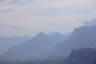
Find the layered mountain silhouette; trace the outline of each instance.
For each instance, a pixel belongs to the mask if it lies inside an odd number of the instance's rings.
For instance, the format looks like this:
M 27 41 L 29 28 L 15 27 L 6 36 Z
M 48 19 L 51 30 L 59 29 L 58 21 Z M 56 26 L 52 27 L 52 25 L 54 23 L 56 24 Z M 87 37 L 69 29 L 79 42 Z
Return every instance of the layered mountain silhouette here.
M 31 38 L 31 36 L 25 36 L 23 37 L 0 37 L 0 54 L 1 54 L 5 53 L 8 49 L 9 48 L 20 44 L 23 43 Z
M 53 50 L 51 50 L 49 54 L 49 58 L 56 57 L 56 58 L 60 57 L 64 57 L 69 56 L 72 50 L 73 49 L 86 48 L 96 48 L 96 26 L 95 25 L 93 26 L 89 26 L 85 27 L 87 26 L 80 27 L 74 30 L 73 34 L 68 38 L 68 40 L 62 42 L 56 46 L 55 46 Z
M 36 63 L 39 64 L 96 64 L 96 49 L 88 48 L 79 48 L 81 49 L 76 49 L 72 50 L 71 54 L 66 58 L 57 59 L 56 61 L 56 59 L 54 60 L 50 59 L 52 60 L 49 59 L 41 62 L 42 63 Z
M 67 40 L 68 36 L 69 35 L 63 35 L 57 32 L 55 32 L 50 35 L 48 36 L 54 40 L 59 42 L 59 43 L 63 41 Z
M 22 44 L 19 45 L 11 48 L 2 56 L 2 59 L 8 60 L 12 59 L 11 60 L 21 59 L 19 60 L 31 59 L 29 58 L 33 59 L 36 58 L 41 55 L 49 51 L 56 45 L 57 45 L 57 43 L 61 41 L 63 38 L 60 37 L 64 37 L 62 35 L 58 33 L 54 33 L 50 35 L 49 36 L 44 33 L 40 32 L 40 33 L 36 35 L 36 36 Z
M 6 53 L 6 54 L 3 55 L 2 58 L 7 59 L 23 59 L 23 60 L 31 58 L 32 59 L 37 58 L 43 55 L 47 55 L 49 57 L 46 57 L 51 59 L 58 58 L 63 58 L 70 55 L 70 54 L 72 50 L 73 49 L 88 48 L 94 48 L 92 49 L 96 48 L 96 33 L 95 35 L 96 31 L 96 27 L 95 25 L 93 26 L 86 26 L 80 27 L 75 29 L 68 39 L 64 39 L 66 38 L 64 37 L 60 34 L 56 32 L 50 35 L 47 35 L 41 32 L 31 39 L 24 43 L 20 45 L 10 48 Z

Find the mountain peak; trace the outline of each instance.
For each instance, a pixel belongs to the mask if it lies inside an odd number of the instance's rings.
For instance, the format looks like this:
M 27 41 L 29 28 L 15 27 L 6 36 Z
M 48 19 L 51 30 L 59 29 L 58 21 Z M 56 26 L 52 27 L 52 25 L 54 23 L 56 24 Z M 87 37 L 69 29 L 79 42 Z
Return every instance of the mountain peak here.
M 36 35 L 40 35 L 38 36 L 43 35 L 47 35 L 45 33 L 41 32 L 40 32 Z
M 34 37 L 38 38 L 47 37 L 49 36 L 45 34 L 46 33 L 40 32 Z

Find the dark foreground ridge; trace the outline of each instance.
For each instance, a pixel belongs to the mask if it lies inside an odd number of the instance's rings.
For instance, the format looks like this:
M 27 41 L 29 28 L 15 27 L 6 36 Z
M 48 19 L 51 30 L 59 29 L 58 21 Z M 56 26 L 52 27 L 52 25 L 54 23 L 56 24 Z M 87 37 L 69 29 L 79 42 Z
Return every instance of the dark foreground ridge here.
M 84 49 L 73 50 L 70 56 L 65 60 L 64 64 L 96 64 L 96 49 L 86 48 Z
M 44 60 L 30 61 L 0 61 L 0 64 L 96 64 L 96 49 L 88 48 L 81 48 L 83 49 L 73 50 L 72 49 L 71 55 L 65 59 L 61 58 L 63 59 L 57 60 L 52 60 L 54 61 L 50 60 Z

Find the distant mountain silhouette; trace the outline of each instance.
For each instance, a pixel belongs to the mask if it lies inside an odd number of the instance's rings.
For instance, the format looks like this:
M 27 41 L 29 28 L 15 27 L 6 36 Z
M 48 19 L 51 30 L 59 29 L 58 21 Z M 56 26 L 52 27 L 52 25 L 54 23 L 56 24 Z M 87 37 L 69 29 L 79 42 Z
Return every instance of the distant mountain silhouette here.
M 23 37 L 0 37 L 0 54 L 1 54 L 5 53 L 8 49 L 9 48 L 13 46 L 19 45 L 19 44 L 23 43 L 31 38 L 31 36 L 25 36 Z
M 59 43 L 63 41 L 64 40 L 66 40 L 68 36 L 67 35 L 63 35 L 57 32 L 52 33 L 50 36 L 49 34 L 50 38 L 51 38 L 59 42 Z
M 86 48 L 83 49 L 73 50 L 70 56 L 65 60 L 64 64 L 96 64 L 96 49 Z
M 74 33 L 73 34 L 69 39 L 67 42 L 71 42 L 70 43 L 73 49 L 74 48 L 96 48 L 96 33 L 95 35 L 96 31 L 96 26 L 93 26 L 89 27 L 82 27 L 75 29 Z
M 96 24 L 96 19 L 92 19 L 91 21 L 88 21 L 84 23 L 84 26 L 95 26 Z
M 13 59 L 11 60 L 16 59 L 22 59 L 20 60 L 31 59 L 29 58 L 33 59 L 36 58 L 41 55 L 49 51 L 58 43 L 58 39 L 55 39 L 54 41 L 54 37 L 53 39 L 52 35 L 49 36 L 41 32 L 34 37 L 28 41 L 20 45 L 13 47 L 8 50 L 8 52 L 5 52 L 7 53 L 3 55 L 2 58 L 7 59 Z M 57 35 L 55 32 L 54 36 L 56 36 Z M 58 38 L 62 36 L 59 36 L 59 33 L 58 36 Z M 62 41 L 62 38 L 61 39 Z M 60 39 L 59 40 L 60 42 Z
M 96 48 L 96 26 L 90 26 L 86 27 L 85 26 L 78 28 L 74 30 L 73 34 L 68 38 L 68 40 L 62 42 L 53 48 L 54 49 L 49 52 L 50 53 L 49 57 L 51 57 L 52 58 L 53 57 L 57 57 L 55 56 L 60 57 L 61 55 L 61 57 L 65 56 L 65 57 L 69 55 L 70 55 L 71 50 L 73 49 L 86 48 Z M 50 55 L 51 55 L 52 56 L 50 56 Z

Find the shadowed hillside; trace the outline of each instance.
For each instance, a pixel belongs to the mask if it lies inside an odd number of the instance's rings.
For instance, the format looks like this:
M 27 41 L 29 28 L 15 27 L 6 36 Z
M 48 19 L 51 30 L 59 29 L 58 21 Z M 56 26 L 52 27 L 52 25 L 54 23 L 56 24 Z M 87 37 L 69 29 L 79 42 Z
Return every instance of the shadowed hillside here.
M 96 64 L 96 49 L 86 48 L 82 48 L 84 49 L 73 50 L 70 56 L 65 60 L 64 64 Z
M 61 43 L 54 47 L 54 49 L 50 51 L 50 53 L 49 57 L 52 57 L 50 58 L 55 57 L 57 57 L 55 56 L 60 57 L 61 56 L 62 58 L 62 56 L 65 57 L 69 55 L 70 55 L 71 50 L 73 49 L 86 48 L 96 48 L 96 33 L 95 35 L 96 31 L 96 26 L 92 26 L 88 27 L 82 26 L 84 27 L 80 27 L 76 29 L 75 29 L 71 36 L 65 41 L 61 42 Z

